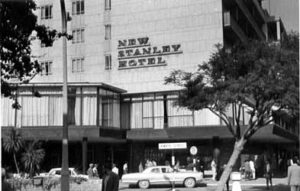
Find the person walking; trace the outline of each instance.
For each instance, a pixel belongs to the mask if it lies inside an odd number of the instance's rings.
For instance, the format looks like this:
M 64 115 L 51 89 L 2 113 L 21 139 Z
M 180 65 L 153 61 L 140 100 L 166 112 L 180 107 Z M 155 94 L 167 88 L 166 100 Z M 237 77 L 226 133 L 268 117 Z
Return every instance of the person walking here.
M 119 178 L 117 174 L 116 174 L 112 171 L 112 167 L 111 163 L 106 163 L 104 166 L 104 175 L 102 183 L 102 190 L 100 191 L 118 191 L 119 189 Z
M 273 190 L 272 183 L 272 171 L 271 166 L 270 159 L 267 159 L 265 166 L 265 174 L 267 189 L 269 190 L 271 186 L 271 190 Z
M 291 160 L 293 160 L 293 164 L 290 164 L 292 165 L 288 167 L 288 171 L 287 182 L 291 189 L 291 191 L 300 191 L 300 166 L 298 166 L 297 162 L 297 158 L 295 157 Z

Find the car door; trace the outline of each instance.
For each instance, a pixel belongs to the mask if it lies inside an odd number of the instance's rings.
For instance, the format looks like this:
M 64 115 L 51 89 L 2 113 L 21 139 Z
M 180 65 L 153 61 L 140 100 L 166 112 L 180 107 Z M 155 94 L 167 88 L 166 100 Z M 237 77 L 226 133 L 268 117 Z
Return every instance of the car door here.
M 171 184 L 175 182 L 176 182 L 175 175 L 173 169 L 170 167 L 162 167 L 161 169 L 162 171 L 164 182 L 162 183 L 167 184 Z
M 153 167 L 148 175 L 150 176 L 148 177 L 151 184 L 160 184 L 164 181 L 163 177 L 163 173 L 161 172 L 161 168 L 157 167 L 154 167 L 154 169 Z

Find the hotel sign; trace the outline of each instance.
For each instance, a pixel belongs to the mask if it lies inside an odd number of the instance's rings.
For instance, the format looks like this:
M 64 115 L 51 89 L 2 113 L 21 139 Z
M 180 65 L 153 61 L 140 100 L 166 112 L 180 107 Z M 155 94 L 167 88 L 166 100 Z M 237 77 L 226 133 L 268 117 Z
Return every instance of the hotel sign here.
M 187 143 L 185 142 L 178 142 L 176 143 L 159 143 L 158 148 L 159 146 L 159 150 L 163 150 L 176 149 L 186 149 L 187 147 Z
M 181 54 L 182 52 L 180 44 L 169 45 L 159 46 L 161 47 L 156 46 L 152 46 L 149 42 L 149 37 L 142 37 L 142 38 L 119 40 L 118 43 L 118 55 L 119 69 L 128 69 L 145 67 L 162 66 L 167 64 L 164 56 L 168 55 Z

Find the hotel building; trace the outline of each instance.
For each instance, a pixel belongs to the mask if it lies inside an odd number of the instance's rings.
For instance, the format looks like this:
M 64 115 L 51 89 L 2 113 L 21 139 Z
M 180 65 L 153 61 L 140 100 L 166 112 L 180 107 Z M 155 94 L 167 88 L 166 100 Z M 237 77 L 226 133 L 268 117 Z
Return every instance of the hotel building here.
M 78 167 L 85 172 L 89 163 L 98 163 L 102 165 L 106 162 L 115 162 L 121 170 L 124 162 L 128 160 L 130 171 L 137 171 L 139 163 L 147 158 L 155 160 L 160 164 L 171 160 L 171 152 L 158 149 L 158 143 L 183 142 L 187 143 L 187 149 L 174 150 L 175 157 L 185 166 L 191 145 L 199 149 L 196 156 L 204 160 L 208 170 L 214 148 L 219 148 L 222 161 L 226 161 L 231 153 L 234 141 L 230 133 L 218 117 L 207 110 L 193 111 L 173 105 L 181 88 L 170 85 L 164 85 L 164 78 L 174 70 L 195 71 L 198 65 L 207 60 L 215 50 L 215 45 L 221 43 L 228 47 L 237 42 L 247 43 L 248 39 L 271 40 L 279 40 L 285 31 L 282 21 L 271 16 L 261 7 L 261 0 L 119 0 L 66 0 L 66 8 L 72 19 L 68 23 L 68 33 L 73 35 L 73 39 L 68 42 L 68 69 L 69 95 L 68 102 L 69 144 L 70 166 Z M 2 136 L 6 136 L 10 127 L 18 127 L 25 139 L 37 139 L 45 141 L 46 159 L 43 165 L 45 169 L 60 166 L 61 162 L 62 116 L 62 42 L 59 38 L 51 47 L 46 47 L 37 40 L 32 45 L 33 52 L 43 67 L 43 71 L 29 84 L 20 86 L 17 91 L 18 99 L 22 107 L 19 111 L 11 108 L 11 100 L 2 97 Z M 288 157 L 295 150 L 289 148 L 295 147 L 298 137 L 297 122 L 276 118 L 276 122 L 260 130 L 250 141 L 245 148 L 243 155 L 269 155 L 278 161 L 280 157 Z M 59 1 L 49 0 L 38 0 L 36 13 L 39 23 L 61 31 L 61 14 Z M 234 115 L 234 106 L 228 109 L 228 115 Z M 248 117 L 245 112 L 243 119 L 246 126 Z M 41 96 L 32 96 L 37 90 Z

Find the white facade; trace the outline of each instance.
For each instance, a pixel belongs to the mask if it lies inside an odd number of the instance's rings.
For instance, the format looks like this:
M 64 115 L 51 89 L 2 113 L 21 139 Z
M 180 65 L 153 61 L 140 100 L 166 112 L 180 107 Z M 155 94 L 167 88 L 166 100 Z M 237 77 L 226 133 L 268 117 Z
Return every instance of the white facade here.
M 195 71 L 198 65 L 209 58 L 214 49 L 214 45 L 223 42 L 222 11 L 222 2 L 217 0 L 148 0 L 144 1 L 138 0 L 111 0 L 111 10 L 105 10 L 105 0 L 100 1 L 84 0 L 84 14 L 72 15 L 72 3 L 77 1 L 66 1 L 66 8 L 72 18 L 68 25 L 69 35 L 74 30 L 84 30 L 83 42 L 73 44 L 71 39 L 68 43 L 68 68 L 69 74 L 67 79 L 71 82 L 103 82 L 126 90 L 130 93 L 155 91 L 172 90 L 177 88 L 169 85 L 164 85 L 164 78 L 169 75 L 172 70 L 177 69 L 181 69 L 187 71 Z M 42 75 L 35 78 L 33 82 L 62 82 L 62 43 L 60 39 L 55 41 L 52 47 L 42 48 L 38 40 L 33 45 L 34 55 L 39 56 L 39 61 L 52 61 L 51 75 Z M 134 60 L 141 59 L 146 59 L 143 63 L 145 67 L 134 68 L 130 67 L 119 69 L 119 51 L 136 51 L 137 48 L 124 47 L 123 49 L 118 49 L 119 41 L 124 42 L 130 39 L 137 39 L 140 38 L 148 38 L 148 46 L 138 48 L 142 51 L 145 48 L 151 48 L 152 54 L 142 54 L 141 57 L 135 56 Z M 59 1 L 44 0 L 36 1 L 39 7 L 46 5 L 52 5 L 52 19 L 40 19 L 41 9 L 37 9 L 37 14 L 39 18 L 39 22 L 59 31 L 61 27 L 61 17 Z M 172 45 L 178 46 L 176 54 L 168 54 L 153 53 L 154 46 L 158 51 L 164 47 L 169 45 L 172 53 Z M 72 68 L 72 59 L 77 59 L 82 60 L 82 70 Z M 154 58 L 156 63 L 150 66 L 156 65 L 160 58 L 162 65 L 153 67 L 147 67 L 148 58 Z M 111 55 L 111 69 L 105 70 L 105 56 Z M 109 35 L 109 30 L 104 26 L 108 24 L 111 28 L 111 35 Z M 127 66 L 130 59 L 125 59 Z M 105 40 L 106 35 L 109 39 Z

